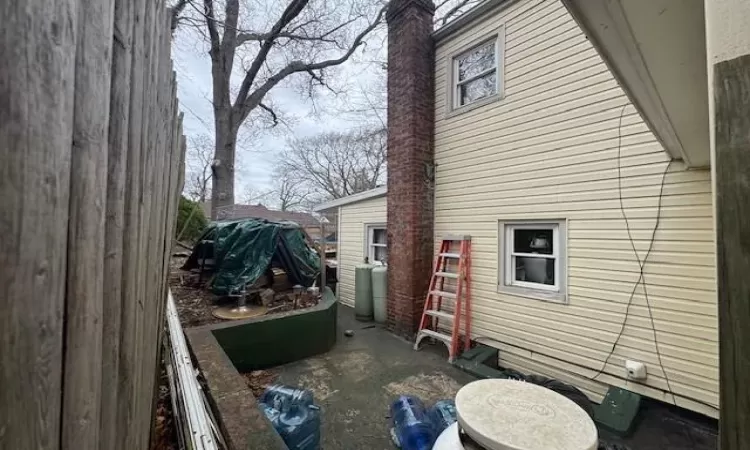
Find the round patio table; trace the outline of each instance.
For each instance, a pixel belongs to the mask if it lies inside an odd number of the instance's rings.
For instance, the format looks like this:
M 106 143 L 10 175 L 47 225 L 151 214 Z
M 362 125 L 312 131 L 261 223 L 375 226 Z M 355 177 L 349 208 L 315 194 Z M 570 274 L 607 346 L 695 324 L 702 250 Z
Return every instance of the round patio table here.
M 484 449 L 489 450 L 597 450 L 597 428 L 587 413 L 572 401 L 557 393 L 543 387 L 521 381 L 500 379 L 487 379 L 470 383 L 460 389 L 455 399 L 458 422 L 444 431 L 432 450 Z M 468 438 L 469 443 L 462 443 L 459 427 Z

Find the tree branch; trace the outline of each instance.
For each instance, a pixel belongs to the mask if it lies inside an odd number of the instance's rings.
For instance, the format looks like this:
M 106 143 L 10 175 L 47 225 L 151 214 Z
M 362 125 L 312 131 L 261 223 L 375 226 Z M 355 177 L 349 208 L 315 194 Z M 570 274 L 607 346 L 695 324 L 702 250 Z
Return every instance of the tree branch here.
M 336 45 L 340 44 L 334 39 L 327 38 L 334 33 L 355 22 L 360 17 L 354 17 L 326 32 L 318 36 L 312 36 L 305 34 L 298 34 L 293 31 L 280 32 L 276 34 L 275 39 L 285 39 L 303 41 L 316 41 L 336 44 Z M 260 42 L 265 41 L 273 37 L 272 32 L 264 33 L 241 32 L 237 35 L 236 42 L 236 46 L 240 46 L 249 41 L 256 41 Z M 295 27 L 297 30 L 299 27 Z
M 221 45 L 222 56 L 226 63 L 228 61 L 233 65 L 235 50 L 235 40 L 238 32 L 237 27 L 239 12 L 239 0 L 226 0 L 225 11 L 225 17 L 224 32 Z M 231 71 L 231 67 L 227 68 Z
M 259 51 L 250 67 L 247 71 L 240 88 L 235 104 L 235 108 L 244 104 L 250 89 L 269 53 L 279 33 L 300 14 L 310 0 L 292 0 L 273 27 L 269 33 L 270 36 L 263 42 Z M 243 119 L 248 114 L 240 114 Z M 259 98 L 255 106 L 263 99 Z
M 213 59 L 215 53 L 217 53 L 215 57 L 219 57 L 218 52 L 220 49 L 220 38 L 217 29 L 215 16 L 213 8 L 213 0 L 204 0 L 204 11 L 203 13 L 206 18 L 206 25 L 209 32 L 210 41 L 211 45 L 211 55 Z
M 375 20 L 358 35 L 357 35 L 352 44 L 344 54 L 338 58 L 326 60 L 315 63 L 305 63 L 299 60 L 290 62 L 288 65 L 275 74 L 270 77 L 259 87 L 251 94 L 247 96 L 252 81 L 247 85 L 245 90 L 239 93 L 247 95 L 246 99 L 241 103 L 242 97 L 239 95 L 234 107 L 239 115 L 240 120 L 244 120 L 252 109 L 256 107 L 269 91 L 281 81 L 289 75 L 300 72 L 306 72 L 310 73 L 315 70 L 321 70 L 330 67 L 339 65 L 348 60 L 351 56 L 364 41 L 367 35 L 375 29 L 380 24 L 387 9 L 387 5 L 380 9 Z M 247 75 L 245 81 L 248 81 Z M 245 87 L 244 81 L 242 86 Z
M 171 22 L 170 27 L 173 35 L 178 25 L 181 20 L 180 15 L 187 5 L 188 0 L 178 0 L 172 7 L 170 12 L 171 16 Z
M 260 104 L 259 102 L 259 106 L 271 115 L 273 122 L 273 126 L 277 126 L 279 124 L 279 120 L 277 115 L 273 110 L 272 108 L 268 106 L 261 102 Z
M 445 15 L 440 19 L 441 26 L 446 24 L 453 16 L 461 13 L 461 9 L 468 4 L 471 0 L 460 0 L 457 4 L 447 11 Z M 441 3 L 441 6 L 445 5 L 448 1 Z

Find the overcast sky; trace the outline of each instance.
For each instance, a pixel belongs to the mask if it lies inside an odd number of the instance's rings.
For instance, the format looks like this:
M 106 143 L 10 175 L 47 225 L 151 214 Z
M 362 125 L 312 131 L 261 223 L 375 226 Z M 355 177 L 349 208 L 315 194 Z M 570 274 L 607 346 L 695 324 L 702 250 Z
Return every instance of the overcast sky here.
M 272 103 L 275 111 L 283 118 L 288 119 L 288 123 L 261 133 L 251 142 L 239 142 L 237 152 L 235 194 L 236 203 L 242 202 L 249 186 L 256 192 L 272 189 L 272 172 L 275 159 L 290 137 L 300 138 L 330 131 L 344 132 L 365 126 L 384 126 L 384 111 L 374 112 L 368 105 L 384 106 L 386 85 L 383 63 L 386 59 L 386 34 L 384 25 L 370 34 L 364 46 L 359 48 L 350 60 L 340 66 L 327 69 L 327 79 L 338 93 L 333 93 L 323 88 L 317 88 L 314 100 L 297 88 L 294 82 L 307 79 L 308 74 L 296 74 L 274 87 L 264 99 L 264 103 Z M 200 33 L 188 26 L 179 26 L 173 40 L 173 56 L 178 83 L 178 92 L 181 108 L 184 112 L 184 129 L 188 139 L 199 134 L 207 134 L 213 139 L 214 134 L 211 101 L 211 72 L 208 45 Z M 443 17 L 445 12 L 460 4 L 463 12 L 480 0 L 445 0 L 435 3 L 442 5 L 435 17 Z M 243 75 L 239 63 L 235 60 L 235 72 L 232 78 L 234 87 L 239 85 Z M 263 19 L 259 16 L 243 17 L 252 22 Z M 184 13 L 199 17 L 193 9 L 187 8 Z M 272 0 L 268 5 L 280 6 Z
M 374 59 L 372 55 L 360 55 L 357 59 L 331 70 L 331 78 L 339 93 L 335 94 L 325 88 L 318 88 L 313 99 L 294 88 L 293 83 L 281 83 L 270 92 L 269 96 L 279 114 L 288 119 L 288 125 L 279 125 L 276 129 L 263 132 L 250 148 L 238 148 L 237 158 L 236 201 L 240 203 L 249 185 L 256 190 L 271 189 L 274 158 L 284 146 L 289 136 L 302 137 L 330 131 L 343 131 L 361 127 L 366 120 L 374 120 L 346 112 L 349 106 L 363 103 L 360 92 L 373 85 L 377 89 L 384 89 L 382 69 L 361 61 Z M 185 114 L 184 121 L 185 134 L 189 137 L 199 134 L 207 134 L 213 137 L 213 113 L 211 103 L 211 67 L 206 45 L 190 30 L 178 31 L 173 44 L 173 56 L 178 83 L 178 94 L 181 107 Z M 376 43 L 368 48 L 375 49 L 375 58 L 385 57 L 382 47 L 383 35 L 373 37 Z M 307 74 L 298 74 L 299 78 Z

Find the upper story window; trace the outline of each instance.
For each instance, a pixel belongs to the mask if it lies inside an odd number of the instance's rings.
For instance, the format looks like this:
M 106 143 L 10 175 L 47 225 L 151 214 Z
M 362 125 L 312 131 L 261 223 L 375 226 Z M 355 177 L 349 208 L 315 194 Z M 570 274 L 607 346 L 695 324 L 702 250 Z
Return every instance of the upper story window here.
M 488 99 L 496 98 L 501 90 L 502 79 L 501 58 L 501 48 L 499 36 L 496 36 L 454 57 L 452 61 L 453 67 L 452 87 L 453 109 L 457 109 Z

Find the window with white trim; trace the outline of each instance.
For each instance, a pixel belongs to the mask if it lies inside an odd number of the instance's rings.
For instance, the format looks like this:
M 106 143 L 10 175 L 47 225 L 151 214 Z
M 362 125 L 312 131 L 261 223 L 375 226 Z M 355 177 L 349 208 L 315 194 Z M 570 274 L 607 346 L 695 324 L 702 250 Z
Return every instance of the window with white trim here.
M 367 226 L 367 256 L 370 264 L 385 265 L 387 261 L 387 239 L 386 228 L 383 226 Z
M 521 294 L 536 296 L 550 300 L 564 301 L 566 292 L 565 229 L 565 221 L 532 221 L 530 222 L 501 222 L 499 231 L 501 258 L 499 281 L 499 289 Z
M 499 36 L 496 36 L 454 57 L 452 63 L 453 67 L 452 88 L 453 109 L 457 109 L 496 95 L 501 91 L 500 87 L 502 82 L 501 59 L 501 48 Z

